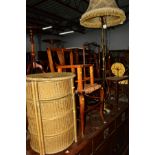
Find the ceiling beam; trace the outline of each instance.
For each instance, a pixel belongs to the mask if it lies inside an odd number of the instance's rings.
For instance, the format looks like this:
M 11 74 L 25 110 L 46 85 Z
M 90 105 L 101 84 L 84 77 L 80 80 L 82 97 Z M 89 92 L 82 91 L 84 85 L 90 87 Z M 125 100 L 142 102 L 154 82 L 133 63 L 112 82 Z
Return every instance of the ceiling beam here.
M 35 8 L 37 7 L 32 7 L 28 5 L 26 7 L 28 13 L 29 11 L 32 12 L 34 14 L 39 14 L 37 15 L 43 16 L 50 19 L 55 19 L 59 21 L 66 21 L 71 22 L 76 25 L 80 24 L 76 22 L 72 20 L 72 21 L 69 19 L 65 18 L 61 16 L 59 16 L 56 14 L 50 12 L 50 13 L 41 9 Z
M 50 18 L 55 18 L 56 20 L 56 18 L 60 20 L 69 20 L 61 16 L 59 16 L 55 14 L 50 12 L 50 13 L 46 11 L 39 9 L 38 8 L 27 5 L 26 6 L 26 11 L 30 12 L 28 11 L 30 11 L 35 14 L 36 13 L 43 16 L 47 18 L 47 17 Z
M 31 26 L 31 22 L 34 26 L 34 24 L 39 25 L 40 25 L 40 29 L 43 29 L 41 28 L 49 25 L 52 25 L 53 26 L 52 29 L 56 29 L 60 31 L 64 31 L 64 28 L 67 28 L 63 26 L 63 27 L 59 25 L 52 23 L 42 19 L 40 21 L 39 18 L 30 17 L 29 19 L 28 16 L 26 20 L 28 24 L 26 25 Z
M 60 0 L 52 0 L 64 6 L 73 10 L 74 11 L 78 12 L 78 13 L 82 14 L 82 12 L 77 8 L 71 6 L 65 3 Z
M 49 0 L 42 0 L 32 5 L 32 7 L 34 7 L 47 1 Z
M 68 21 L 66 22 L 71 23 L 71 24 L 67 24 L 70 25 L 72 24 L 74 26 L 74 25 L 79 28 L 78 29 L 77 31 L 81 33 L 83 33 L 83 30 L 82 32 L 81 27 L 79 21 L 78 23 L 73 20 L 75 19 L 72 20 L 65 18 L 61 16 L 59 16 L 55 14 L 50 12 L 50 13 L 46 11 L 39 9 L 38 8 L 27 5 L 26 4 L 26 8 L 27 10 L 25 11 L 30 12 L 34 14 L 38 14 L 40 16 L 48 18 L 51 20 L 52 18 L 52 20 L 56 20 L 57 22 Z M 27 16 L 27 18 L 31 18 L 29 17 Z
M 34 26 L 36 23 L 33 24 L 33 22 L 34 21 L 27 21 L 26 32 L 27 33 L 29 33 L 30 29 L 36 34 L 43 34 L 52 35 L 50 34 L 54 35 L 58 35 L 58 33 L 56 29 L 47 29 L 49 30 L 44 31 L 40 28 L 43 26 L 38 23 L 37 24 L 37 26 Z M 32 23 L 33 25 L 32 27 Z
M 35 16 L 37 15 L 33 16 L 32 15 L 27 13 L 26 18 L 26 20 L 31 20 L 38 21 L 42 23 L 42 25 L 55 25 L 55 23 L 56 25 L 55 20 L 54 20 L 50 18 L 43 18 L 43 16 Z
M 34 29 L 38 29 L 38 30 L 42 31 L 42 27 L 44 27 L 48 25 L 52 25 L 54 27 L 51 29 L 49 29 L 55 31 L 56 29 L 57 33 L 66 31 L 66 29 L 72 27 L 70 26 L 61 26 L 57 24 L 53 24 L 44 20 L 43 21 L 38 19 L 39 18 L 33 18 L 35 17 L 28 18 L 27 16 L 26 22 L 26 26 L 27 28 L 32 27 L 34 27 Z M 84 33 L 84 31 L 81 27 L 77 27 L 77 29 L 73 28 L 72 29 L 76 32 Z

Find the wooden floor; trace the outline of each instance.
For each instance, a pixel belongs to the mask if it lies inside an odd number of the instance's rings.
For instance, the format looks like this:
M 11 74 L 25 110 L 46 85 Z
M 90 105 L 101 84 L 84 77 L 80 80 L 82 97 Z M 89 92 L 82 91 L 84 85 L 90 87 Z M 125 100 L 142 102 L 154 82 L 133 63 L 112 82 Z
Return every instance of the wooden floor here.
M 129 129 L 129 116 L 128 118 L 129 112 L 128 103 L 126 102 L 119 102 L 119 110 L 116 105 L 112 107 L 110 114 L 105 114 L 105 120 L 104 122 L 100 120 L 99 114 L 97 111 L 91 112 L 86 118 L 86 122 L 85 135 L 82 139 L 78 131 L 78 141 L 77 143 L 73 142 L 73 143 L 70 147 L 63 151 L 52 155 L 66 155 L 64 154 L 73 155 L 128 155 L 129 153 L 129 145 L 128 141 Z M 26 151 L 27 151 L 26 155 L 39 155 L 39 153 L 34 152 L 31 148 L 29 144 L 29 140 L 27 140 L 27 147 Z

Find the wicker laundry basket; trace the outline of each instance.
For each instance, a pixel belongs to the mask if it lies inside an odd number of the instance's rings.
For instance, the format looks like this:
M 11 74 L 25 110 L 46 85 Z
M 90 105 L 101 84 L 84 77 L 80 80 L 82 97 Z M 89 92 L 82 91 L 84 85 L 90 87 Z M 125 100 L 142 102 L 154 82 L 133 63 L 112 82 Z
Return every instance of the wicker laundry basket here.
M 26 81 L 26 93 L 27 111 L 28 125 L 28 129 L 30 133 L 30 143 L 31 147 L 34 151 L 38 152 L 43 155 L 46 154 L 56 153 L 61 151 L 65 149 L 71 145 L 73 141 L 77 141 L 76 128 L 76 117 L 75 102 L 74 95 L 73 78 L 76 76 L 72 73 L 66 73 L 64 72 L 60 73 L 54 72 L 56 73 L 50 73 L 32 74 L 27 76 Z

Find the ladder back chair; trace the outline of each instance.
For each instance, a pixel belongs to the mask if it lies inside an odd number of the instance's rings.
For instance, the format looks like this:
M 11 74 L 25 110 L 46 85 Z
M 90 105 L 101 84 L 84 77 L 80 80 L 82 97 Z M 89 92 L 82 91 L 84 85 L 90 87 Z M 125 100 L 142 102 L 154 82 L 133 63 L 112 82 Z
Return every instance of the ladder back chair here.
M 91 108 L 91 110 L 94 109 L 99 108 L 99 113 L 102 121 L 104 121 L 103 111 L 104 107 L 104 93 L 103 88 L 101 84 L 94 83 L 94 71 L 93 64 L 78 64 L 74 65 L 73 62 L 73 52 L 72 50 L 62 49 L 61 52 L 57 53 L 58 54 L 63 55 L 67 52 L 69 52 L 70 59 L 70 63 L 72 64 L 66 65 L 61 64 L 56 67 L 58 72 L 64 72 L 62 71 L 68 72 L 66 71 L 72 72 L 76 74 L 75 85 L 75 93 L 78 94 L 79 103 L 80 113 L 80 128 L 82 137 L 84 136 L 85 124 L 85 115 Z M 90 100 L 95 100 L 97 103 L 95 105 L 91 105 L 91 103 L 88 107 L 88 104 L 86 102 L 86 97 L 88 97 L 92 99 Z M 99 91 L 98 96 L 92 94 L 95 92 L 96 92 Z M 49 55 L 51 54 L 50 49 L 48 49 Z M 49 58 L 49 62 L 50 64 L 50 60 L 52 65 L 52 61 Z M 86 109 L 85 107 L 87 107 L 87 111 Z M 64 54 L 62 54 L 63 52 Z M 60 57 L 59 55 L 58 57 Z

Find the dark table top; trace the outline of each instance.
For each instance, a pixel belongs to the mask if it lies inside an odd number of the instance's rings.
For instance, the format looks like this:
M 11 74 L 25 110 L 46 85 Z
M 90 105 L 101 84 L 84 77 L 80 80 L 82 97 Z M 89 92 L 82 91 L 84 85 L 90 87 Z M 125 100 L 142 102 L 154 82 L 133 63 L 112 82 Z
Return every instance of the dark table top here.
M 128 76 L 124 75 L 126 76 L 117 77 L 119 76 L 114 76 L 106 77 L 106 80 L 112 81 L 116 81 L 116 82 L 128 79 Z

